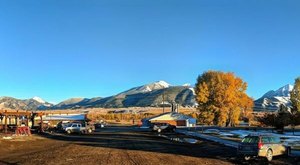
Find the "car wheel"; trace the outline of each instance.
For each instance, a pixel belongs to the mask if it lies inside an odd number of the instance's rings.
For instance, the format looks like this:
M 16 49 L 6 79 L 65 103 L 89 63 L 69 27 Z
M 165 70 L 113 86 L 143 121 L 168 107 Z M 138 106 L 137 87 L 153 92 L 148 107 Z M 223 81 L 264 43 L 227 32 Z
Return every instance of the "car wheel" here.
M 244 156 L 244 160 L 247 161 L 249 161 L 251 158 L 251 156 Z
M 67 133 L 70 134 L 72 133 L 71 130 L 67 130 Z
M 272 161 L 273 155 L 272 149 L 271 151 L 270 148 L 267 152 L 266 157 L 269 162 Z

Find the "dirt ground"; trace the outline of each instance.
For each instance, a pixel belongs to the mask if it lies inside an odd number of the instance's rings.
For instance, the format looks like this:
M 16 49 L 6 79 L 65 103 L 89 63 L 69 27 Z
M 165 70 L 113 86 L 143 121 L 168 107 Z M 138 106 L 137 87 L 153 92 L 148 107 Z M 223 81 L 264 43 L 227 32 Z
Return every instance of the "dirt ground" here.
M 150 164 L 170 164 L 174 165 L 179 164 L 215 164 L 219 165 L 232 164 L 264 164 L 264 161 L 254 160 L 248 163 L 236 161 L 236 150 L 210 142 L 200 141 L 196 144 L 191 144 L 172 141 L 158 136 L 157 133 L 141 131 L 132 127 L 107 127 L 91 135 L 66 135 L 62 134 L 44 135 L 35 135 L 29 138 L 20 138 L 16 140 L 0 140 L 0 164 L 48 164 L 52 165 L 69 164 L 116 164 L 120 165 L 135 164 Z M 290 158 L 276 158 L 271 164 L 297 164 L 297 160 Z

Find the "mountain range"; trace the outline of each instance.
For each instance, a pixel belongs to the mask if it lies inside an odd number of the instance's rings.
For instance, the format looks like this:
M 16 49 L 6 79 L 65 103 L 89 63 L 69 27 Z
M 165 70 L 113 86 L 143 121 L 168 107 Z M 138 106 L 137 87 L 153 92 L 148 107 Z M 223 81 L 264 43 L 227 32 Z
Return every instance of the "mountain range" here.
M 197 104 L 195 100 L 195 93 L 194 89 L 190 84 L 186 84 L 179 86 L 175 86 L 171 85 L 164 81 L 158 81 L 156 82 L 132 88 L 116 95 L 102 98 L 103 97 L 87 98 L 71 98 L 61 102 L 57 104 L 53 104 L 46 101 L 38 97 L 34 97 L 30 99 L 23 100 L 10 97 L 0 97 L 0 109 L 35 110 L 67 109 L 92 108 L 112 108 L 135 107 L 149 107 L 170 106 L 173 101 L 182 106 L 189 107 L 195 107 Z M 290 92 L 293 88 L 293 85 L 286 85 L 276 90 L 272 90 L 268 92 L 254 102 L 254 111 L 274 111 L 278 110 L 280 105 L 283 104 L 290 107 Z
M 95 108 L 111 108 L 134 107 L 146 107 L 150 106 L 154 107 L 161 106 L 170 106 L 173 101 L 183 106 L 196 106 L 195 97 L 195 93 L 193 88 L 189 84 L 185 84 L 181 86 L 173 86 L 164 81 L 156 82 L 136 87 L 130 89 L 113 96 L 108 97 L 82 98 L 71 98 L 67 100 L 61 102 L 55 105 L 47 102 L 40 98 L 36 97 L 29 99 L 23 100 L 17 99 L 10 97 L 0 97 L 0 109 L 8 109 L 31 110 L 61 109 Z
M 8 109 L 25 110 L 43 110 L 50 109 L 53 105 L 54 104 L 49 103 L 38 97 L 34 97 L 30 99 L 27 99 L 23 100 L 10 97 L 0 97 L 0 109 Z

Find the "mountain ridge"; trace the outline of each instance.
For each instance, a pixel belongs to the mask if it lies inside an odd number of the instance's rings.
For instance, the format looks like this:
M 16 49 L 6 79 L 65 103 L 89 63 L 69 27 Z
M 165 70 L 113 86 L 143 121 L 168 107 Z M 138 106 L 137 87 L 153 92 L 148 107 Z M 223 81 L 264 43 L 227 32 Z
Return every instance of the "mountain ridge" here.
M 288 84 L 276 90 L 271 90 L 266 93 L 261 97 L 258 99 L 254 101 L 254 106 L 253 110 L 258 112 L 261 111 L 272 111 L 272 112 L 280 110 L 279 109 L 280 105 L 284 105 L 288 107 L 292 106 L 291 105 L 290 98 L 290 92 L 292 91 L 293 87 L 293 85 Z
M 186 84 L 182 86 L 175 86 L 171 85 L 165 81 L 162 80 L 132 88 L 128 90 L 124 91 L 112 96 L 101 98 L 103 97 L 85 98 L 70 98 L 59 103 L 54 105 L 45 101 L 41 98 L 36 96 L 30 99 L 22 100 L 14 98 L 6 99 L 7 102 L 3 101 L 2 107 L 0 102 L 0 109 L 6 108 L 15 109 L 34 110 L 57 109 L 66 109 L 89 108 L 115 108 L 130 107 L 139 106 L 143 107 L 150 106 L 161 106 L 165 103 L 169 105 L 174 101 L 179 104 L 185 106 L 195 106 L 195 102 L 194 91 L 191 87 Z
M 52 104 L 46 101 L 41 98 L 36 96 L 30 99 L 18 99 L 11 97 L 5 97 L 7 96 L 0 97 L 0 109 L 9 109 L 32 110 L 40 110 L 63 109 L 93 108 L 112 108 L 135 107 L 144 107 L 151 106 L 153 107 L 166 106 L 170 105 L 173 101 L 183 106 L 193 107 L 197 105 L 195 98 L 195 90 L 190 84 L 186 84 L 177 86 L 174 86 L 162 80 L 140 86 L 134 87 L 119 93 L 115 95 L 102 98 L 103 97 L 85 98 L 70 98 L 61 102 L 57 104 Z M 290 106 L 290 92 L 293 88 L 293 86 L 288 84 L 276 90 L 271 90 L 266 93 L 258 99 L 254 101 L 254 111 L 277 111 L 281 104 L 288 106 Z

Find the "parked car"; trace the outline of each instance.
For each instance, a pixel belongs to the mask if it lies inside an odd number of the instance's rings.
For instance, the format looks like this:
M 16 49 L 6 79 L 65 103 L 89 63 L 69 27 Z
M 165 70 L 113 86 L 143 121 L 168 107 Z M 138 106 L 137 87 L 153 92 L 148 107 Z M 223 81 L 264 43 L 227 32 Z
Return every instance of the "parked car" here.
M 283 154 L 289 155 L 291 151 L 291 148 L 282 144 L 279 137 L 272 135 L 265 135 L 260 134 L 256 135 L 249 135 L 244 138 L 243 139 L 241 143 L 239 144 L 237 153 L 239 157 L 243 157 L 245 161 L 249 160 L 253 157 L 265 157 L 268 161 L 272 161 L 273 157 L 274 156 L 285 155 Z
M 64 123 L 61 125 L 61 129 L 64 130 L 68 127 L 69 127 L 73 124 L 71 123 Z
M 103 128 L 108 125 L 107 124 L 105 121 L 101 121 L 94 124 L 94 125 L 96 129 Z
M 64 131 L 66 127 L 68 127 L 72 125 L 72 123 L 68 122 L 67 123 L 63 122 L 59 122 L 56 127 L 57 131 Z
M 69 134 L 74 133 L 81 133 L 83 134 L 88 133 L 92 133 L 95 129 L 95 127 L 91 125 L 86 125 L 88 124 L 83 125 L 80 123 L 70 123 L 72 124 L 68 125 L 69 126 L 65 128 L 65 132 Z
M 153 123 L 151 127 L 149 128 L 152 128 L 153 132 L 154 131 L 160 132 L 159 133 L 163 131 L 168 132 L 174 132 L 176 128 L 176 126 L 168 124 L 169 123 Z

